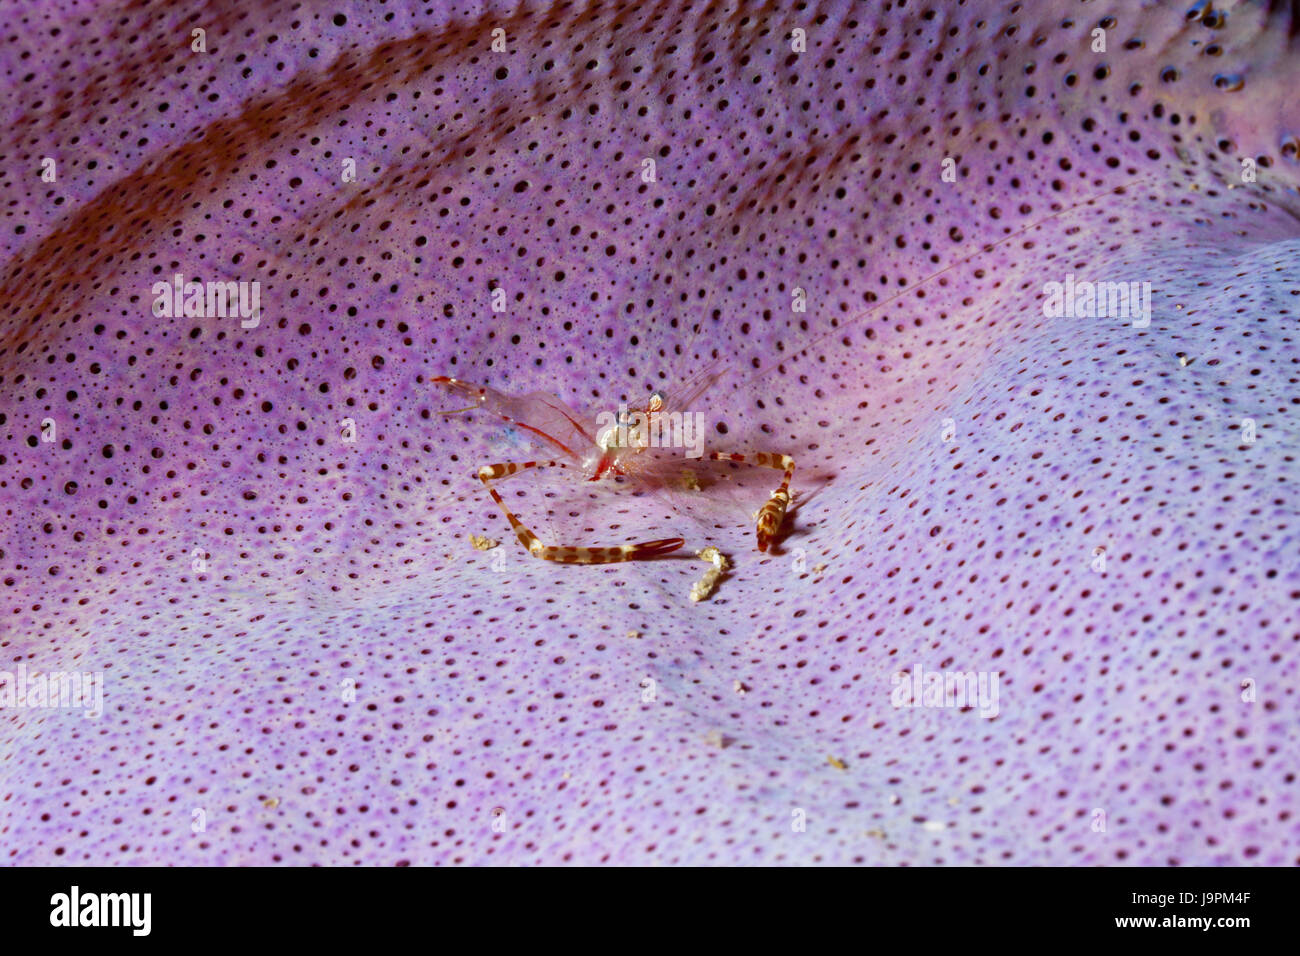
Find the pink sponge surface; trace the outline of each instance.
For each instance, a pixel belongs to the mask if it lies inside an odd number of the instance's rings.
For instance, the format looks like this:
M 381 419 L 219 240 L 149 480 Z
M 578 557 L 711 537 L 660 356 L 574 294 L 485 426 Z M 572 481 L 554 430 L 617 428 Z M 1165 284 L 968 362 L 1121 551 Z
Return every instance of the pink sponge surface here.
M 1007 3 L 724 5 L 325 4 L 323 2 L 31 3 L 4 27 L 0 64 L 0 670 L 101 674 L 104 712 L 14 705 L 0 709 L 0 859 L 9 864 L 461 863 L 1290 864 L 1297 862 L 1297 319 L 1300 251 L 1296 24 L 1289 5 L 1241 2 L 1224 12 L 1157 4 Z M 791 454 L 796 498 L 778 548 L 759 554 L 750 517 L 780 477 L 732 466 L 680 510 L 669 499 L 521 476 L 501 492 L 541 536 L 579 546 L 684 536 L 683 558 L 575 568 L 528 557 L 474 475 L 479 465 L 535 457 L 518 430 L 455 409 L 432 379 L 445 374 L 514 394 L 547 391 L 584 410 L 637 402 L 709 369 L 729 372 L 699 400 L 710 450 Z M 258 318 L 157 315 L 155 284 L 182 281 L 259 283 Z M 1044 309 L 1051 282 L 1149 282 L 1149 320 Z M 996 706 L 899 706 L 917 670 L 995 682 Z M 706 601 L 687 597 L 706 567 L 692 552 L 711 542 L 732 565 Z

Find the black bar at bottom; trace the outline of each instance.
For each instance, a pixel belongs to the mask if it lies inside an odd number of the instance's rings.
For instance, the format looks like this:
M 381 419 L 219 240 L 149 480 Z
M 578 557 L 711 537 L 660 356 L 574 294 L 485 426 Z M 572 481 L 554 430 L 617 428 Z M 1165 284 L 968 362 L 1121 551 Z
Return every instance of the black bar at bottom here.
M 692 943 L 713 935 L 728 946 L 784 927 L 813 947 L 856 936 L 864 945 L 905 933 L 908 939 L 1011 943 L 1117 941 L 1184 946 L 1195 939 L 1226 947 L 1290 938 L 1295 916 L 1283 910 L 1292 900 L 1295 873 L 1277 869 L 1025 869 L 775 870 L 569 870 L 539 874 L 520 871 L 376 869 L 139 869 L 0 869 L 0 897 L 7 950 L 23 941 L 88 943 L 101 938 L 130 946 L 152 941 L 236 945 L 370 945 L 385 939 L 422 939 L 437 948 L 440 929 L 497 948 L 516 933 L 521 946 L 615 944 L 633 940 L 669 942 L 689 925 Z

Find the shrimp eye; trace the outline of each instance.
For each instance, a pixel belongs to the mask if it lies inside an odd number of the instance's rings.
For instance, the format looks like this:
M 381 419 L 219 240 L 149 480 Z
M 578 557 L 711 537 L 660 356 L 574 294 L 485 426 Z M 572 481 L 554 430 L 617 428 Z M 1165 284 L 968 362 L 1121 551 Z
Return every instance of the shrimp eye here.
M 657 390 L 651 394 L 649 401 L 649 411 L 658 411 L 664 404 L 666 397 L 662 391 Z

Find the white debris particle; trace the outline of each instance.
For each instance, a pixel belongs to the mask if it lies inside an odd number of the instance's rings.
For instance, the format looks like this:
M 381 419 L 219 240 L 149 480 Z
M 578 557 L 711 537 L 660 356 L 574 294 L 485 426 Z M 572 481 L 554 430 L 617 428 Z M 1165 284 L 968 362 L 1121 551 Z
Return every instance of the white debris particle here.
M 497 547 L 500 543 L 496 540 L 484 536 L 480 536 L 470 533 L 468 537 L 474 549 L 480 551 L 487 551 Z
M 697 603 L 709 597 L 728 566 L 727 558 L 715 547 L 710 546 L 699 551 L 698 555 L 701 559 L 711 562 L 712 567 L 705 571 L 701 579 L 692 585 L 690 593 L 690 600 Z

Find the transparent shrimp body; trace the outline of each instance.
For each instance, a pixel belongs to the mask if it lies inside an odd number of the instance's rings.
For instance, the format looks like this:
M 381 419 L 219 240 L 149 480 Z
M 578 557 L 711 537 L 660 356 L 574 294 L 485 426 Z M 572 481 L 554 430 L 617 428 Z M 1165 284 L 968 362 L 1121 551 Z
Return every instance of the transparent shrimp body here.
M 670 410 L 665 392 L 657 391 L 641 407 L 598 414 L 595 429 L 559 398 L 539 392 L 515 397 L 487 387 L 444 376 L 434 377 L 433 382 L 469 405 L 456 411 L 482 410 L 518 428 L 558 456 L 552 459 L 485 465 L 478 470 L 478 476 L 511 525 L 521 543 L 533 556 L 563 563 L 607 563 L 659 557 L 681 548 L 686 541 L 679 537 L 606 547 L 552 545 L 542 542 L 508 507 L 493 483 L 530 469 L 557 468 L 574 470 L 591 482 L 628 476 L 651 488 L 666 488 L 680 479 L 689 449 L 663 442 L 664 425 L 683 421 L 690 408 L 724 373 L 715 372 L 702 375 L 682 391 L 682 402 Z M 783 481 L 757 515 L 757 546 L 767 552 L 784 519 L 794 465 L 790 456 L 765 453 L 745 454 L 703 451 L 701 430 L 697 430 L 694 458 L 761 465 L 783 471 Z

